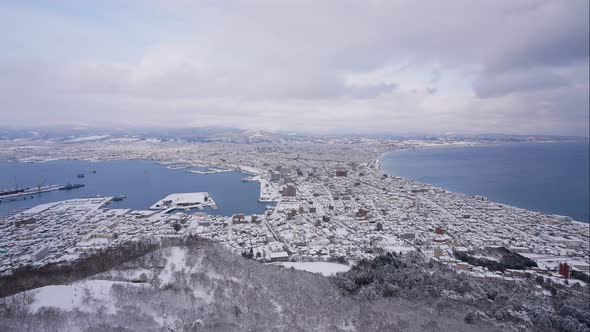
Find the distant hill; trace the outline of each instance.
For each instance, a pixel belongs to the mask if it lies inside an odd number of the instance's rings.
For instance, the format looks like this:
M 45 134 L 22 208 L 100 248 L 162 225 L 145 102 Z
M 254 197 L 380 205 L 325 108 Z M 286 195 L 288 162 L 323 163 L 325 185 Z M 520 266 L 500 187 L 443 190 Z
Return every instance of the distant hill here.
M 249 130 L 225 127 L 171 128 L 98 128 L 82 127 L 52 126 L 50 127 L 24 128 L 0 128 L 0 140 L 43 140 L 67 143 L 100 142 L 129 142 L 136 141 L 159 142 L 244 143 L 275 143 L 303 141 L 308 142 L 321 142 L 344 139 L 353 140 L 371 139 L 392 140 L 458 141 L 505 142 L 546 141 L 580 140 L 587 141 L 589 137 L 544 135 L 473 134 L 451 134 L 437 135 L 415 134 L 387 134 L 383 133 L 363 134 L 326 134 L 298 133 L 277 131 Z

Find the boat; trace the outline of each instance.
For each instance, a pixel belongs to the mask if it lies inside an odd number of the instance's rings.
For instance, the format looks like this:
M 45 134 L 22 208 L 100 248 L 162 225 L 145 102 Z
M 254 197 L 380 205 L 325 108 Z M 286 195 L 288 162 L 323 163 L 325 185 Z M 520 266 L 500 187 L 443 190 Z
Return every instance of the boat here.
M 28 188 L 25 188 L 21 189 L 10 189 L 0 190 L 0 196 L 10 195 L 24 192 L 26 190 L 24 189 L 28 189 Z
M 83 178 L 86 176 L 82 173 L 78 173 L 80 174 L 77 174 L 77 178 Z
M 127 197 L 123 195 L 119 195 L 114 197 L 113 197 L 112 201 L 120 201 L 126 198 Z
M 71 184 L 69 183 L 64 186 L 58 189 L 63 190 L 67 190 L 79 188 L 86 186 L 83 184 Z

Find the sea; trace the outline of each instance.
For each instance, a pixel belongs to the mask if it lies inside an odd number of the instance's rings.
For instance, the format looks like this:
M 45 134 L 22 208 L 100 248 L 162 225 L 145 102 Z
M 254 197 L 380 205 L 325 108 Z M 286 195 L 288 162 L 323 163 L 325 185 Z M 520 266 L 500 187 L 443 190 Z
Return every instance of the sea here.
M 380 161 L 382 169 L 386 174 L 408 178 L 441 187 L 447 190 L 472 195 L 482 195 L 494 201 L 544 213 L 568 216 L 578 221 L 590 222 L 589 142 L 581 142 L 506 143 L 492 145 L 422 148 L 395 151 L 384 155 Z
M 0 189 L 29 187 L 34 188 L 46 185 L 85 184 L 81 189 L 61 190 L 37 194 L 28 199 L 0 203 L 0 214 L 5 216 L 41 204 L 82 197 L 111 196 L 127 196 L 123 200 L 110 203 L 108 208 L 146 209 L 162 198 L 173 193 L 198 192 L 208 192 L 217 204 L 218 210 L 206 208 L 202 211 L 214 215 L 230 216 L 236 213 L 259 214 L 264 212 L 268 203 L 259 203 L 259 183 L 241 181 L 249 175 L 235 171 L 210 174 L 198 174 L 186 172 L 190 170 L 205 170 L 201 168 L 168 169 L 168 165 L 163 165 L 153 161 L 143 160 L 126 160 L 94 162 L 75 160 L 60 160 L 36 163 L 0 162 Z M 78 174 L 84 175 L 79 179 Z

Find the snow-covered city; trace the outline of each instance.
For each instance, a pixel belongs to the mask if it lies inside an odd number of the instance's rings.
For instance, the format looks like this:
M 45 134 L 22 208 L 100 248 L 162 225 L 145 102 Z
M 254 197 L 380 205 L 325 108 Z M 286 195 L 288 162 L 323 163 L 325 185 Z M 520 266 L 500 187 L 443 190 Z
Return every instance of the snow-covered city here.
M 71 262 L 129 242 L 174 237 L 198 236 L 219 242 L 235 253 L 262 262 L 328 262 L 347 265 L 388 252 L 405 253 L 414 251 L 448 265 L 460 272 L 483 278 L 500 278 L 506 280 L 541 277 L 562 284 L 587 286 L 590 256 L 588 224 L 574 221 L 567 217 L 543 214 L 489 201 L 486 197 L 458 194 L 425 184 L 385 174 L 379 167 L 379 158 L 385 151 L 424 146 L 424 141 L 333 140 L 326 142 L 270 145 L 125 142 L 89 143 L 0 143 L 0 158 L 23 162 L 40 162 L 57 159 L 86 159 L 90 160 L 133 159 L 155 160 L 159 162 L 208 167 L 215 170 L 236 170 L 249 175 L 243 180 L 259 182 L 260 188 L 259 201 L 269 203 L 264 214 L 221 216 L 215 214 L 215 198 L 206 193 L 179 193 L 164 198 L 143 210 L 108 208 L 114 197 L 83 198 L 43 204 L 5 218 L 0 223 L 1 250 L 0 275 L 6 276 L 24 267 Z M 505 248 L 526 260 L 514 264 L 505 262 L 507 258 L 497 248 Z M 207 213 L 200 211 L 206 207 L 214 207 Z
M 341 332 L 590 332 L 590 0 L 456 0 L 438 1 L 182 0 L 21 1 L 2 0 L 0 8 L 0 332 L 232 332 L 236 331 Z

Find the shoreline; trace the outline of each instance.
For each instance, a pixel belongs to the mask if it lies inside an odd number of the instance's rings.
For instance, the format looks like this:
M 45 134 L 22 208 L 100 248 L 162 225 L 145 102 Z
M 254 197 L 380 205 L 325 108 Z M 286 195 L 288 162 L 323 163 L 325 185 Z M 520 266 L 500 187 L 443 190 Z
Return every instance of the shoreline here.
M 170 165 L 180 164 L 185 161 L 155 160 L 136 158 L 108 159 L 84 158 L 49 158 L 51 159 L 36 161 L 24 161 L 20 160 L 6 161 L 2 160 L 1 162 L 11 163 L 16 164 L 20 163 L 25 164 L 43 164 L 51 162 L 66 161 L 95 163 L 119 161 L 147 161 L 163 168 L 169 171 L 176 171 L 185 170 L 187 173 L 197 175 L 206 175 L 236 172 L 240 173 L 250 179 L 252 179 L 246 182 L 258 182 L 258 198 L 255 200 L 259 203 L 275 204 L 278 202 L 278 198 L 263 189 L 266 182 L 270 185 L 270 181 L 268 181 L 262 177 L 263 172 L 252 167 L 241 165 L 231 165 L 230 167 L 220 168 L 214 165 L 212 166 L 200 165 L 196 166 L 192 165 L 182 165 L 182 167 L 170 167 Z M 186 169 L 193 167 L 202 167 L 206 169 L 205 171 Z M 151 206 L 145 208 L 151 210 Z M 210 205 L 204 205 L 200 207 L 205 207 Z
M 468 197 L 472 197 L 475 195 L 450 190 L 445 187 L 436 185 L 429 183 L 420 181 L 410 178 L 392 174 L 390 174 L 383 169 L 382 160 L 386 154 L 402 151 L 417 149 L 442 148 L 455 147 L 471 147 L 494 146 L 504 144 L 540 143 L 574 143 L 579 141 L 533 141 L 529 142 L 505 142 L 483 143 L 450 144 L 422 145 L 420 146 L 406 147 L 398 149 L 387 151 L 379 155 L 379 157 L 374 161 L 376 165 L 377 170 L 388 176 L 396 177 L 422 185 L 441 188 L 450 193 L 459 194 Z M 590 220 L 586 221 L 578 220 L 571 216 L 554 213 L 545 212 L 524 207 L 515 206 L 509 203 L 503 203 L 492 200 L 490 200 L 491 203 L 498 204 L 515 209 L 520 209 L 542 214 L 558 218 L 567 218 L 571 222 L 576 222 L 588 225 L 590 224 Z
M 470 142 L 468 143 L 447 144 L 417 145 L 419 146 L 405 147 L 401 148 L 384 152 L 376 158 L 375 163 L 377 166 L 377 170 L 381 171 L 389 176 L 398 176 L 396 175 L 387 174 L 382 168 L 381 160 L 383 159 L 386 154 L 402 151 L 412 150 L 419 149 L 438 148 L 461 147 L 466 147 L 489 146 L 497 145 L 501 144 L 509 142 L 491 143 L 486 143 Z
M 381 161 L 386 154 L 401 151 L 415 149 L 445 148 L 454 147 L 470 147 L 493 146 L 503 144 L 543 143 L 569 143 L 580 142 L 573 140 L 565 141 L 534 141 L 512 142 L 470 142 L 448 143 L 425 143 L 417 140 L 417 145 L 400 148 L 386 151 L 382 153 L 374 160 L 377 171 L 392 177 L 398 177 L 406 181 L 410 181 L 422 185 L 426 185 L 434 187 L 440 187 L 451 193 L 459 194 L 468 197 L 474 196 L 465 193 L 452 191 L 440 186 L 436 186 L 430 183 L 423 182 L 413 179 L 390 174 L 384 171 Z M 92 163 L 99 162 L 140 160 L 149 161 L 160 165 L 168 169 L 167 165 L 185 162 L 183 161 L 157 160 L 134 158 L 122 158 L 118 159 L 100 158 L 52 158 L 45 160 L 30 161 L 16 160 L 6 160 L 7 163 L 44 163 L 54 161 L 84 161 Z M 571 218 L 572 221 L 576 221 L 585 224 L 589 224 L 590 222 L 581 221 L 569 216 L 564 216 L 516 206 L 507 203 L 503 203 L 492 201 L 493 203 L 511 207 L 517 209 L 522 209 L 537 213 L 541 213 L 545 215 Z M 234 165 L 228 169 L 222 171 L 237 171 L 246 175 L 254 175 L 257 173 L 251 173 L 243 169 L 241 165 Z M 258 202 L 265 203 L 276 203 L 276 201 L 270 200 L 260 200 L 262 193 L 263 179 L 258 178 L 253 180 L 259 182 L 259 198 Z M 202 166 L 212 169 L 218 166 Z M 245 168 L 250 168 L 246 165 Z
M 470 142 L 451 144 L 432 144 L 420 145 L 409 147 L 405 147 L 397 149 L 387 151 L 380 154 L 374 161 L 377 166 L 377 170 L 379 170 L 383 172 L 389 176 L 398 176 L 385 173 L 385 171 L 381 167 L 381 161 L 386 154 L 402 151 L 412 150 L 419 149 L 442 148 L 447 148 L 456 147 L 460 148 L 465 147 L 474 147 L 493 146 L 507 144 L 523 144 L 546 143 L 571 143 L 580 142 L 582 141 L 570 140 L 565 140 L 563 141 L 530 141 L 508 142 Z

